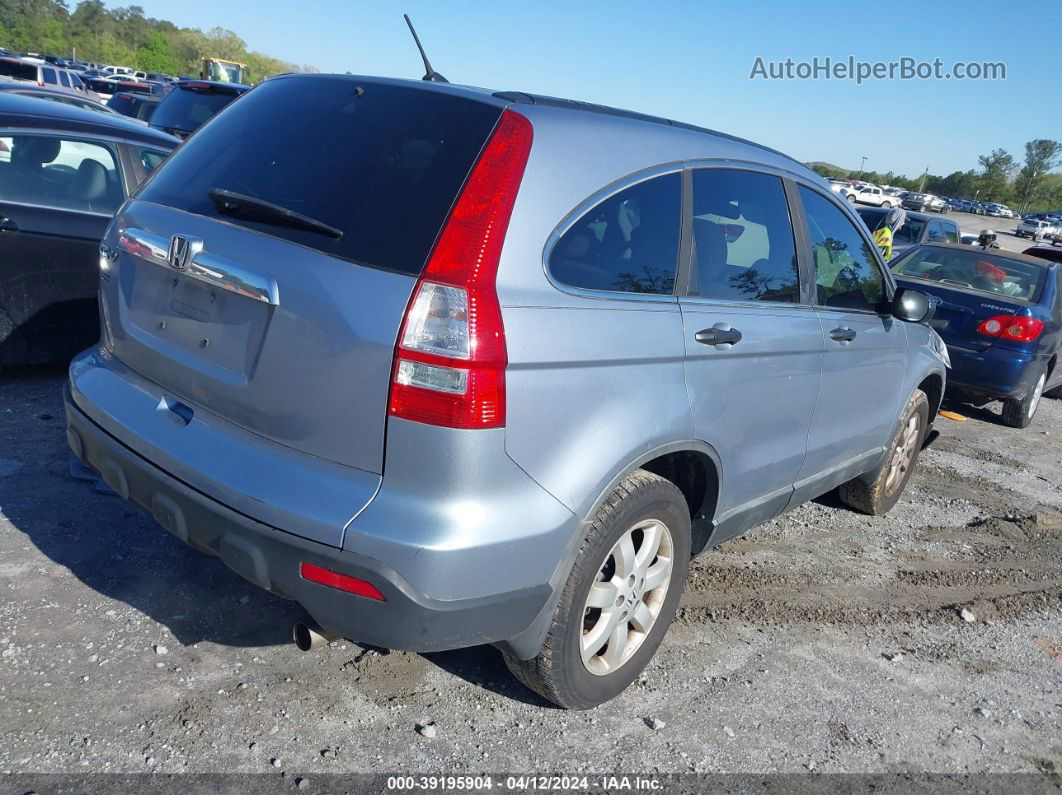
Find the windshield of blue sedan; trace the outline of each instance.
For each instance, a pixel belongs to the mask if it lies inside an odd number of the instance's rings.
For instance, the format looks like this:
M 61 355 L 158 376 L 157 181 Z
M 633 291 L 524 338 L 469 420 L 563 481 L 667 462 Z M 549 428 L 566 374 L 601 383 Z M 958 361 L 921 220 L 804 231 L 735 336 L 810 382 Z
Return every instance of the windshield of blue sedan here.
M 1017 301 L 1032 302 L 1037 299 L 1047 271 L 1045 267 L 987 252 L 979 248 L 963 249 L 928 247 L 919 247 L 899 260 L 892 268 L 894 275 L 965 288 L 1000 296 Z

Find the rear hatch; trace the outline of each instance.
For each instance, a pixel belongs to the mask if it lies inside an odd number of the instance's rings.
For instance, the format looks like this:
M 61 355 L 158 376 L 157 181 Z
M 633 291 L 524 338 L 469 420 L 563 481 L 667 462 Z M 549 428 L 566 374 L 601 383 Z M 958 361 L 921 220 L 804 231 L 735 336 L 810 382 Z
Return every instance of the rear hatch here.
M 1044 283 L 1046 267 L 969 247 L 919 246 L 906 255 L 890 263 L 898 284 L 936 296 L 940 300 L 931 322 L 946 344 L 981 352 L 997 342 L 998 337 L 980 331 L 981 325 L 993 318 L 1030 316 L 1030 304 L 1037 302 Z
M 266 81 L 177 149 L 115 221 L 107 241 L 118 257 L 102 287 L 106 344 L 120 361 L 179 400 L 300 453 L 373 473 L 381 473 L 390 376 L 397 333 L 412 290 L 460 188 L 500 115 L 502 106 L 440 88 L 336 76 L 293 76 Z
M 223 109 L 245 91 L 245 87 L 237 85 L 231 86 L 221 85 L 203 81 L 183 81 L 176 84 L 175 88 L 166 95 L 165 100 L 157 110 L 152 121 L 152 125 L 172 135 L 185 138 Z M 283 113 L 282 108 L 275 108 L 274 112 Z

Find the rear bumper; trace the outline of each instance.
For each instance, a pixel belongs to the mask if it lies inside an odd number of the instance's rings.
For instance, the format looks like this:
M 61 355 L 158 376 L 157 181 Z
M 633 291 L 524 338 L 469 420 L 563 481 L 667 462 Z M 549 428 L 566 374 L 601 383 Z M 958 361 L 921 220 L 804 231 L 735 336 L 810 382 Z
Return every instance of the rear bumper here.
M 1031 353 L 995 347 L 991 347 L 981 352 L 949 345 L 948 349 L 953 368 L 948 372 L 948 389 L 956 388 L 964 391 L 999 399 L 1024 397 L 1033 387 L 1038 376 L 1041 357 Z
M 75 454 L 99 473 L 119 495 L 143 507 L 169 532 L 202 552 L 218 557 L 243 578 L 282 597 L 298 601 L 322 628 L 352 640 L 384 647 L 417 651 L 438 651 L 507 640 L 524 631 L 547 604 L 553 590 L 547 582 L 513 591 L 466 599 L 441 600 L 424 595 L 388 565 L 372 557 L 309 540 L 255 520 L 224 505 L 165 472 L 102 429 L 76 406 L 67 387 L 65 398 L 68 443 Z M 303 561 L 373 583 L 386 598 L 384 602 L 357 596 L 303 579 L 299 571 Z

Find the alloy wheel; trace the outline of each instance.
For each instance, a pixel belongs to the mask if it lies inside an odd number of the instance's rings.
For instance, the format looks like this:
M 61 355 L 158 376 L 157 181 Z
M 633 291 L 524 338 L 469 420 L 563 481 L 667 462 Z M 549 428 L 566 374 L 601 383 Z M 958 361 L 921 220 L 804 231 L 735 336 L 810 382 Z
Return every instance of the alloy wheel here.
M 889 466 L 889 471 L 885 483 L 885 493 L 890 495 L 902 484 L 907 473 L 913 464 L 917 450 L 920 423 L 918 415 L 910 417 L 902 432 L 900 439 L 893 453 Z
M 584 604 L 582 633 L 579 640 L 581 658 L 587 670 L 594 675 L 612 674 L 627 662 L 641 646 L 655 624 L 664 603 L 670 583 L 674 560 L 674 545 L 670 531 L 664 523 L 656 519 L 648 519 L 638 523 L 623 533 L 601 564 L 597 579 L 590 588 Z

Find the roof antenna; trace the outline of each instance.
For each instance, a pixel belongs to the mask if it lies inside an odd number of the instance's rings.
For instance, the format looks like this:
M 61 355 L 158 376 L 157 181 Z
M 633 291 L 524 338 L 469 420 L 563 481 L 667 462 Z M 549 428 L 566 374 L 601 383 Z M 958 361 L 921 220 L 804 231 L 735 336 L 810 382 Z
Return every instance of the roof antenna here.
M 413 36 L 414 40 L 423 60 L 426 72 L 422 79 L 426 81 L 435 82 L 448 83 L 449 81 L 442 75 L 433 70 L 426 54 L 408 14 L 403 14 L 405 20 Z

